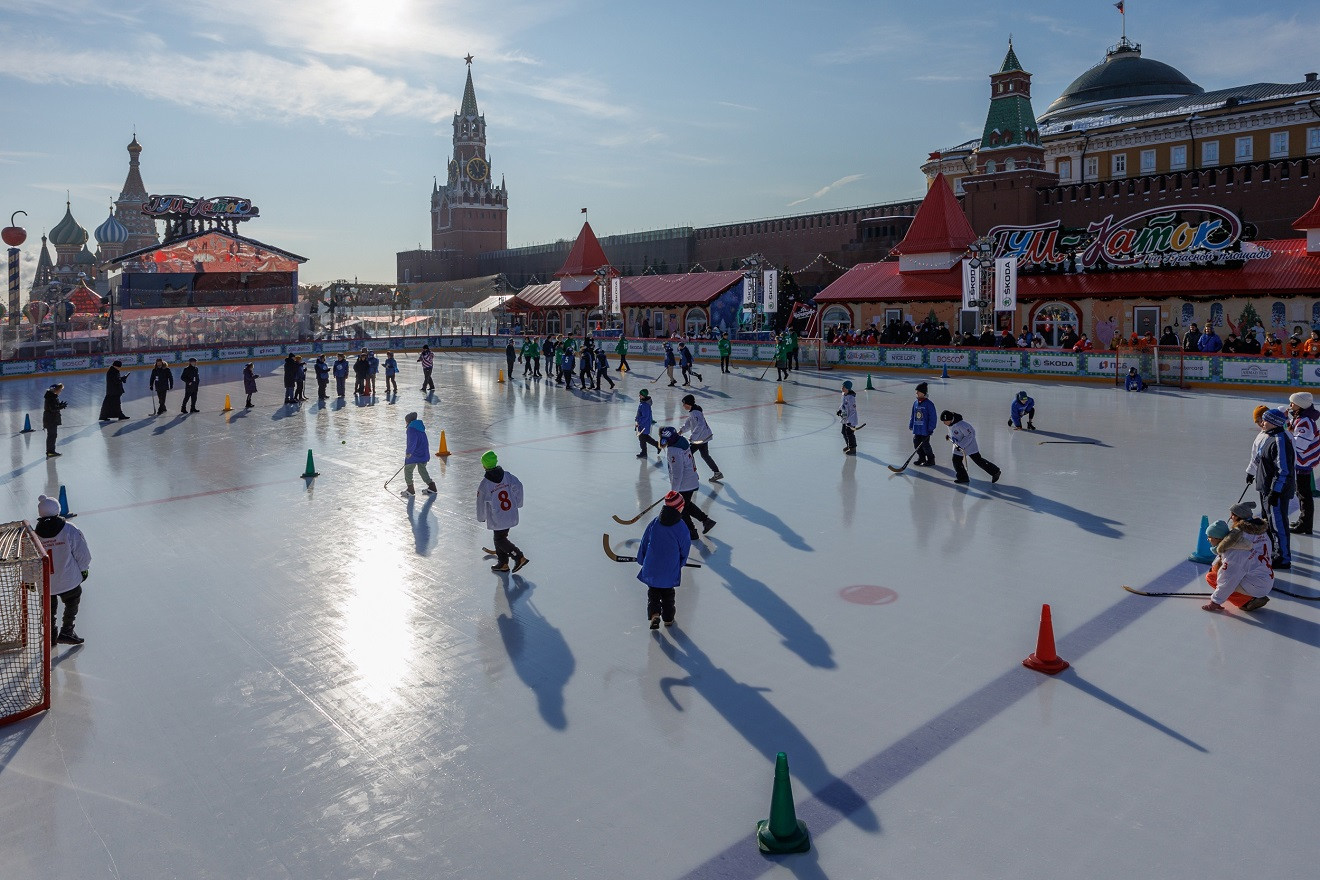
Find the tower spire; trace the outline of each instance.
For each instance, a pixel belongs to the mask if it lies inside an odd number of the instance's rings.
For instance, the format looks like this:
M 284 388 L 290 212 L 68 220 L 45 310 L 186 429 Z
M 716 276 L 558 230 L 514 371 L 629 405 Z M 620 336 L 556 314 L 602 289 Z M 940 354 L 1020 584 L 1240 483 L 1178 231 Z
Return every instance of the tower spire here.
M 465 58 L 467 66 L 467 74 L 465 88 L 459 115 L 465 117 L 474 117 L 479 115 L 471 73 L 472 55 L 468 54 Z

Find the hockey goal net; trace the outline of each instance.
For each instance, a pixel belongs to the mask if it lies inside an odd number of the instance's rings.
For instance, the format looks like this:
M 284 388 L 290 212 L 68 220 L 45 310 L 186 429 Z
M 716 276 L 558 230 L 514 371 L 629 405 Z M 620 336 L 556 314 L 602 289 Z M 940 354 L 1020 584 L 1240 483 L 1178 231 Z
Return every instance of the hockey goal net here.
M 1157 346 L 1147 349 L 1115 352 L 1114 363 L 1115 384 L 1122 387 L 1125 383 L 1129 368 L 1135 367 L 1147 385 L 1157 385 L 1184 389 L 1188 387 L 1185 381 L 1183 353 L 1181 346 Z
M 49 708 L 50 635 L 49 606 L 50 560 L 39 538 L 24 521 L 0 525 L 0 725 L 8 724 Z

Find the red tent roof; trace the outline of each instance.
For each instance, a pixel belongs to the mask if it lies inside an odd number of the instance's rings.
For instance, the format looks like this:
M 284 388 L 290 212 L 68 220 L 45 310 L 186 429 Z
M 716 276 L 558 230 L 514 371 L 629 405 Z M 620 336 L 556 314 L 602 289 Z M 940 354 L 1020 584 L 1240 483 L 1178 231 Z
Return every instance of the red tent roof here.
M 892 251 L 896 253 L 909 255 L 958 251 L 966 249 L 977 237 L 942 173 L 937 175 L 918 209 L 905 237 Z
M 1300 230 L 1320 229 L 1320 198 L 1318 198 L 1314 206 L 1293 224 L 1292 228 Z
M 694 273 L 679 275 L 648 275 L 621 279 L 621 303 L 628 306 L 647 305 L 705 305 L 727 290 L 742 279 L 742 271 L 731 271 Z
M 563 266 L 555 273 L 555 277 L 592 275 L 596 269 L 610 265 L 598 240 L 588 222 L 584 222 L 578 237 L 569 253 Z
M 1263 296 L 1320 295 L 1320 256 L 1308 255 L 1302 238 L 1255 243 L 1273 254 L 1269 259 L 1247 261 L 1241 269 L 1202 269 L 1124 270 L 1070 274 L 1019 275 L 1018 300 L 1058 298 L 1176 297 L 1190 299 L 1216 299 L 1234 295 Z M 900 274 L 898 262 L 859 264 L 814 297 L 817 304 L 837 302 L 930 301 L 961 298 L 961 266 L 942 272 Z

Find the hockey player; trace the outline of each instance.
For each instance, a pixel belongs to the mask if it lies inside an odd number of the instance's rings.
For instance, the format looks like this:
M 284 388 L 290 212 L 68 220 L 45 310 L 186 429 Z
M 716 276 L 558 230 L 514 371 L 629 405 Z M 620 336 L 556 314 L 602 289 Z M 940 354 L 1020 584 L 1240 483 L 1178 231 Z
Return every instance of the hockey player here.
M 671 484 L 671 490 L 677 492 L 683 497 L 684 503 L 682 518 L 689 530 L 690 536 L 695 539 L 698 533 L 692 521 L 695 518 L 703 523 L 702 534 L 707 533 L 716 525 L 716 521 L 710 518 L 692 503 L 691 497 L 699 486 L 698 476 L 688 443 L 673 426 L 665 426 L 659 430 L 660 444 L 665 450 L 668 462 L 668 472 Z
M 324 354 L 319 355 L 314 363 L 315 375 L 318 388 L 318 400 L 324 400 L 328 399 L 327 389 L 331 373 L 331 368 Z
M 79 529 L 66 521 L 60 514 L 60 503 L 55 499 L 40 494 L 38 501 L 38 519 L 34 529 L 50 556 L 52 567 L 50 582 L 52 644 L 61 643 L 80 646 L 85 640 L 76 634 L 74 626 L 82 592 L 82 584 L 88 577 L 91 555 L 84 536 Z M 62 624 L 57 633 L 53 625 L 60 601 L 64 604 Z
M 716 481 L 722 480 L 723 476 L 710 454 L 708 449 L 713 433 L 705 419 L 703 408 L 697 404 L 695 398 L 691 393 L 683 397 L 682 406 L 688 414 L 679 429 L 680 434 L 689 433 L 689 446 L 692 452 L 699 454 L 712 471 L 711 480 Z
M 592 381 L 595 370 L 595 361 L 592 348 L 584 344 L 579 355 L 579 384 L 585 390 L 591 388 L 599 391 L 599 384 Z
M 952 460 L 956 475 L 955 483 L 964 484 L 971 482 L 964 464 L 964 456 L 969 457 L 983 470 L 990 474 L 992 483 L 998 483 L 1002 470 L 980 454 L 974 428 L 956 412 L 945 410 L 940 415 L 940 420 L 949 432 L 945 437 L 951 442 L 953 449 Z
M 627 362 L 628 344 L 625 334 L 621 334 L 620 338 L 615 347 L 615 351 L 619 358 L 619 364 L 616 370 L 622 372 L 631 371 Z
M 438 492 L 437 484 L 431 479 L 426 466 L 430 456 L 429 444 L 424 425 L 416 412 L 410 412 L 405 417 L 405 429 L 406 443 L 404 469 L 405 489 L 400 493 L 405 496 L 415 496 L 413 477 L 414 470 L 418 471 L 422 479 L 426 484 L 428 492 L 434 494 Z
M 660 444 L 649 433 L 654 422 L 652 412 L 652 402 L 647 389 L 642 389 L 639 393 L 639 401 L 635 418 L 635 425 L 641 449 L 636 458 L 643 459 L 647 457 L 647 446 L 651 445 L 655 447 L 659 455 L 664 456 Z
M 608 374 L 609 368 L 607 356 L 603 346 L 595 350 L 596 367 L 595 384 L 596 389 L 600 390 L 602 380 L 609 383 L 613 391 L 616 386 L 612 379 Z
M 566 388 L 571 390 L 575 366 L 574 355 L 572 350 L 565 341 L 560 347 L 560 358 L 559 371 Z
M 671 342 L 664 342 L 664 354 L 663 365 L 668 375 L 670 388 L 677 385 L 674 375 L 674 368 L 677 363 L 673 348 Z
M 1299 509 L 1299 519 L 1290 525 L 1292 534 L 1312 535 L 1314 507 L 1313 488 L 1313 472 L 1320 460 L 1320 438 L 1317 434 L 1317 419 L 1320 415 L 1315 406 L 1312 392 L 1299 391 L 1289 397 L 1289 423 L 1288 430 L 1294 447 L 1297 471 L 1295 480 Z
M 774 356 L 777 375 L 777 381 L 783 381 L 787 379 L 789 375 L 789 349 L 787 339 L 782 334 L 777 338 Z
M 1270 534 L 1275 541 L 1275 552 L 1272 563 L 1274 569 L 1291 569 L 1290 536 L 1287 517 L 1289 503 L 1296 490 L 1296 467 L 1292 443 L 1286 430 L 1287 416 L 1282 410 L 1268 408 L 1262 416 L 1267 436 L 1261 447 L 1255 484 L 1260 495 L 1262 514 L 1268 525 Z
M 1273 587 L 1274 576 L 1268 562 L 1269 548 L 1265 522 L 1253 516 L 1254 503 L 1239 503 L 1230 508 L 1229 522 L 1217 521 L 1207 529 L 1207 537 L 1215 548 L 1216 558 L 1205 578 L 1213 590 L 1209 602 L 1201 607 L 1207 612 L 1222 612 L 1227 601 L 1247 611 L 1254 611 L 1264 606 Z
M 1125 390 L 1129 392 L 1142 392 L 1147 389 L 1147 385 L 1135 367 L 1129 367 L 1128 373 L 1125 382 Z
M 59 396 L 64 387 L 62 383 L 55 383 L 49 387 L 43 396 L 43 407 L 42 422 L 46 435 L 46 458 L 62 456 L 55 449 L 59 427 L 62 423 L 62 410 L 68 406 L 67 402 L 60 400 Z
M 350 366 L 344 353 L 340 353 L 337 358 L 333 366 L 332 372 L 336 382 L 337 394 L 338 398 L 344 398 L 346 393 L 346 380 L 350 370 Z M 429 379 L 429 371 L 427 373 Z
M 836 413 L 842 420 L 842 432 L 845 442 L 844 453 L 848 455 L 855 455 L 857 446 L 855 431 L 858 426 L 856 403 L 856 397 L 851 380 L 845 380 L 842 385 L 841 402 L 840 408 Z
M 1011 405 L 1011 413 L 1008 424 L 1016 430 L 1022 430 L 1022 417 L 1027 416 L 1027 430 L 1036 430 L 1034 423 L 1034 401 L 1025 390 L 1020 390 Z
M 397 361 L 394 357 L 392 351 L 387 351 L 384 363 L 384 367 L 386 387 L 386 397 L 391 393 L 398 394 L 397 379 L 397 375 L 399 370 Z
M 915 465 L 926 467 L 934 466 L 936 462 L 930 440 L 936 428 L 936 410 L 934 404 L 927 398 L 928 386 L 925 382 L 915 385 L 916 398 L 913 404 L 909 424 L 909 428 L 913 435 L 913 445 L 916 452 Z
M 200 382 L 200 375 L 196 358 L 189 358 L 187 366 L 181 371 L 181 379 L 184 385 L 185 392 L 181 409 L 181 413 L 198 412 L 197 403 L 197 398 Z M 191 410 L 188 404 L 191 400 Z
M 647 585 L 647 614 L 650 620 L 650 630 L 657 630 L 662 620 L 668 628 L 675 623 L 675 594 L 681 580 L 682 567 L 687 561 L 692 540 L 681 520 L 685 503 L 680 493 L 672 491 L 666 494 L 660 514 L 646 526 L 637 553 L 637 561 L 640 567 L 637 579 Z
M 731 346 L 727 332 L 723 332 L 718 343 L 718 348 L 720 359 L 721 372 L 727 374 L 731 372 L 730 367 Z
M 480 460 L 485 472 L 484 477 L 477 490 L 477 519 L 493 531 L 494 547 L 498 560 L 490 569 L 496 572 L 520 571 L 529 561 L 524 553 L 510 541 L 508 536 L 510 529 L 518 524 L 519 519 L 518 510 L 523 506 L 524 496 L 523 487 L 518 478 L 500 467 L 495 451 L 486 451 Z M 515 561 L 511 570 L 509 564 L 510 559 Z
M 699 381 L 704 383 L 704 379 L 701 374 L 694 369 L 694 358 L 691 350 L 687 348 L 685 342 L 680 341 L 679 346 L 679 359 L 680 367 L 684 380 L 683 385 L 688 387 L 691 383 L 690 378 L 694 374 Z
M 366 389 L 366 394 L 374 397 L 376 393 L 377 381 L 377 377 L 379 372 L 380 362 L 378 357 L 372 350 L 366 350 L 368 371 L 367 372 L 368 379 Z

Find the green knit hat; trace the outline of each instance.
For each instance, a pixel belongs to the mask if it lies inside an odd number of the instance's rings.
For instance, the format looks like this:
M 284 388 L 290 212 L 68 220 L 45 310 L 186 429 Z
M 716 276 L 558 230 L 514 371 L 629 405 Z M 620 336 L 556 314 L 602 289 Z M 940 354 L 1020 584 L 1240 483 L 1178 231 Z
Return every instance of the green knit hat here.
M 496 454 L 493 450 L 489 450 L 481 456 L 480 460 L 484 469 L 489 470 L 495 468 L 498 464 L 498 458 Z

